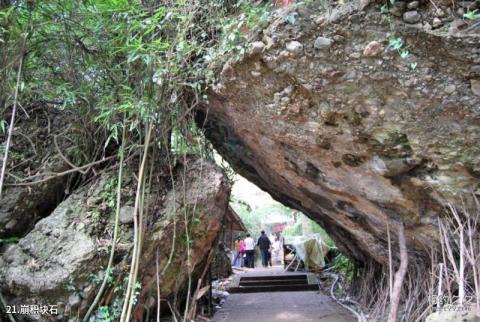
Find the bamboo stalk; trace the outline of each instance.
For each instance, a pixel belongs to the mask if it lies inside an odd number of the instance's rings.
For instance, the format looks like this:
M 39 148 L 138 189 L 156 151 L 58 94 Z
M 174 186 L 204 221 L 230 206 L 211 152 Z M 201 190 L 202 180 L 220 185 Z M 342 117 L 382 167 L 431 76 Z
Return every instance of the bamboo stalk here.
M 142 190 L 142 184 L 145 171 L 145 166 L 148 154 L 148 150 L 149 146 L 150 138 L 153 128 L 153 126 L 149 125 L 146 130 L 146 135 L 144 147 L 144 151 L 139 170 L 138 180 L 135 203 L 134 210 L 134 247 L 132 257 L 131 267 L 129 275 L 129 279 L 126 292 L 121 316 L 120 321 L 125 322 L 129 321 L 132 308 L 133 290 L 136 280 L 135 282 L 134 278 L 136 274 L 135 270 L 138 269 L 137 262 L 137 253 L 141 251 L 138 249 L 139 231 L 137 214 L 138 214 L 140 205 Z
M 112 239 L 112 244 L 109 259 L 102 283 L 98 292 L 93 302 L 89 308 L 82 321 L 83 322 L 87 322 L 91 314 L 99 302 L 105 289 L 108 280 L 108 276 L 111 272 L 113 264 L 114 255 L 115 253 L 116 241 L 118 237 L 118 232 L 119 222 L 121 203 L 121 189 L 123 174 L 123 165 L 125 150 L 125 139 L 126 133 L 125 127 L 123 127 L 122 136 L 122 145 L 120 149 L 120 162 L 118 176 L 117 192 L 116 207 L 115 216 L 114 231 Z

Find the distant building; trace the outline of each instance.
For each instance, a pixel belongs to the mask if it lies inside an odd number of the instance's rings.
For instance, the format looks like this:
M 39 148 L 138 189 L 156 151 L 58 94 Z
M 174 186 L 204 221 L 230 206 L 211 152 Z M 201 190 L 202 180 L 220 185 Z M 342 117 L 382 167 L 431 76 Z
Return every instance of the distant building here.
M 234 248 L 234 242 L 236 237 L 239 236 L 243 237 L 248 231 L 238 214 L 235 212 L 231 206 L 229 206 L 226 213 L 224 217 L 222 231 L 220 237 L 220 242 L 224 242 L 225 248 L 231 249 L 230 250 Z
M 273 233 L 283 232 L 288 226 L 289 225 L 295 221 L 290 217 L 282 214 L 277 213 L 273 213 L 268 215 L 266 219 L 262 222 L 265 228 L 265 230 L 268 233 L 275 234 Z

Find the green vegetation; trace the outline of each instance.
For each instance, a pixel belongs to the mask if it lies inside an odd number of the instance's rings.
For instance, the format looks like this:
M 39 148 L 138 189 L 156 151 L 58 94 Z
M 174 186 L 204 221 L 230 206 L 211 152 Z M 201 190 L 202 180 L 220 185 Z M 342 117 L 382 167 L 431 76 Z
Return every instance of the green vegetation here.
M 67 283 L 64 287 L 66 291 L 77 293 L 78 291 L 76 286 L 75 283 L 74 279 L 70 277 Z
M 411 52 L 405 46 L 404 39 L 400 38 L 391 37 L 388 44 L 390 48 L 398 52 L 399 56 L 403 59 L 407 59 L 411 56 Z M 396 0 L 390 0 L 389 3 L 385 3 L 380 7 L 380 11 L 382 14 L 382 19 L 389 24 L 392 34 L 396 34 L 396 27 L 394 23 L 393 15 L 389 11 L 390 6 L 395 5 Z M 418 63 L 416 62 L 411 62 L 410 65 L 411 70 L 414 71 L 416 70 Z
M 265 220 L 267 220 L 269 215 L 276 214 L 284 216 L 292 221 L 284 232 L 284 237 L 295 236 L 303 236 L 311 234 L 319 234 L 322 238 L 329 246 L 333 247 L 334 243 L 322 227 L 301 213 L 280 204 L 268 205 L 252 210 L 246 202 L 233 196 L 230 204 L 235 211 L 240 217 L 248 230 L 254 237 L 258 237 L 261 230 L 265 228 Z
M 19 237 L 9 237 L 5 238 L 0 238 L 0 245 L 3 244 L 10 244 L 17 243 L 19 241 Z
M 247 229 L 250 232 L 257 230 L 260 223 L 257 218 L 251 215 L 252 210 L 249 205 L 241 200 L 237 199 L 232 195 L 232 197 L 230 203 L 231 206 L 238 215 L 239 215 Z
M 97 310 L 91 315 L 88 321 L 91 322 L 109 322 L 118 321 L 121 315 L 122 311 L 122 304 L 124 293 L 128 280 L 124 278 L 123 282 L 118 280 L 114 280 L 112 273 L 107 271 L 107 275 L 108 285 L 113 286 L 113 290 L 115 295 L 112 302 L 108 305 L 99 306 Z M 73 319 L 72 321 L 77 321 L 77 319 Z
M 397 51 L 402 59 L 407 59 L 410 55 L 410 51 L 406 48 L 401 48 L 405 45 L 404 44 L 403 40 L 400 38 L 390 38 L 389 41 L 389 46 L 393 49 Z M 412 62 L 409 67 L 413 70 L 415 70 L 417 66 L 417 62 Z
M 476 9 L 474 10 L 469 10 L 463 15 L 465 19 L 473 20 L 480 19 L 480 13 L 476 13 L 480 10 Z
M 286 237 L 291 236 L 302 236 L 312 234 L 316 234 L 320 235 L 323 241 L 330 247 L 335 247 L 333 240 L 329 237 L 325 230 L 318 224 L 304 215 L 305 214 L 300 214 L 301 219 L 291 225 L 285 230 L 284 234 Z
M 6 129 L 8 124 L 5 120 L 0 120 L 0 132 L 1 130 L 2 134 L 5 134 L 6 133 Z
M 140 294 L 141 288 L 141 284 L 138 282 L 137 281 L 134 285 L 134 291 L 133 295 L 131 299 L 131 301 L 133 305 L 137 303 L 139 294 Z
M 103 144 L 105 148 L 112 144 L 119 144 L 121 128 L 125 127 L 130 135 L 126 138 L 131 140 L 140 137 L 145 123 L 156 123 L 165 141 L 171 131 L 174 150 L 183 153 L 189 144 L 198 153 L 198 145 L 189 138 L 197 138 L 199 134 L 190 116 L 191 107 L 197 104 L 201 98 L 207 99 L 202 90 L 214 82 L 214 70 L 230 57 L 239 58 L 244 54 L 248 34 L 266 23 L 272 11 L 267 4 L 254 4 L 249 1 L 203 0 L 193 2 L 187 1 L 172 1 L 162 5 L 155 5 L 145 2 L 121 0 L 110 1 L 100 0 L 79 1 L 69 0 L 51 1 L 27 2 L 18 6 L 0 7 L 0 22 L 1 76 L 8 81 L 1 84 L 0 104 L 9 106 L 10 95 L 15 89 L 18 60 L 21 56 L 24 60 L 19 98 L 22 103 L 49 105 L 72 111 L 98 125 L 104 130 Z M 0 117 L 0 131 L 5 132 L 8 123 Z M 132 142 L 127 145 L 127 150 L 134 149 L 136 145 Z
M 90 322 L 113 322 L 118 320 L 119 315 L 116 315 L 109 306 L 100 306 L 96 313 L 95 314 L 90 320 Z
M 263 222 L 270 214 L 275 213 L 291 217 L 292 210 L 290 208 L 280 205 L 270 205 L 253 210 L 251 209 L 249 205 L 242 200 L 241 200 L 233 196 L 230 204 L 235 211 L 240 217 L 248 230 L 252 236 L 257 237 L 260 235 L 260 231 L 265 228 Z
M 104 278 L 100 291 L 83 320 L 88 321 L 91 312 L 98 321 L 129 320 L 139 291 L 137 276 L 147 208 L 153 165 L 160 161 L 172 168 L 178 155 L 190 153 L 213 158 L 211 150 L 194 124 L 193 110 L 203 100 L 208 100 L 204 90 L 215 82 L 215 72 L 229 59 L 240 59 L 245 52 L 248 37 L 269 20 L 271 8 L 262 2 L 218 0 L 173 1 L 84 0 L 48 0 L 44 1 L 0 1 L 0 78 L 0 132 L 12 136 L 17 106 L 31 110 L 63 110 L 78 127 L 77 134 L 88 139 L 89 148 L 81 154 L 76 146 L 67 151 L 75 156 L 74 163 L 83 165 L 82 180 L 86 180 L 104 170 L 120 170 L 119 180 L 109 182 L 100 197 L 110 213 L 115 209 L 117 223 L 121 197 L 121 173 L 124 162 L 138 167 L 134 207 L 139 220 L 134 229 L 134 246 L 126 290 L 121 296 L 125 296 L 120 314 L 115 313 L 112 308 L 96 308 L 109 277 Z M 7 143 L 0 148 L 5 161 L 17 159 Z M 185 215 L 185 221 L 188 257 L 190 245 L 187 220 L 192 217 Z M 6 170 L 2 169 L 0 181 L 0 195 Z M 12 183 L 28 181 L 12 176 Z M 109 263 L 112 262 L 115 246 L 113 241 Z M 94 212 L 92 216 L 98 220 L 103 213 Z
M 354 262 L 352 261 L 347 257 L 343 255 L 339 254 L 334 258 L 333 265 L 335 269 L 335 271 L 344 276 L 344 278 L 347 282 L 349 285 L 353 282 L 355 266 Z
M 104 186 L 102 191 L 100 193 L 100 198 L 102 199 L 102 203 L 110 209 L 115 209 L 116 194 L 118 182 L 118 178 L 114 176 L 113 176 L 109 178 L 108 179 Z

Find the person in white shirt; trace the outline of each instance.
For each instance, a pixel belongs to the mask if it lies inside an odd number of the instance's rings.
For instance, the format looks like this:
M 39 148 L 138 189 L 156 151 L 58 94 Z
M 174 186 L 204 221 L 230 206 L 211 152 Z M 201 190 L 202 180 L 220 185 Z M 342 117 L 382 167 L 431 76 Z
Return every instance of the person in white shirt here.
M 246 255 L 246 267 L 253 268 L 254 268 L 254 259 L 255 245 L 255 241 L 251 238 L 250 234 L 247 234 L 245 240 L 244 240 Z

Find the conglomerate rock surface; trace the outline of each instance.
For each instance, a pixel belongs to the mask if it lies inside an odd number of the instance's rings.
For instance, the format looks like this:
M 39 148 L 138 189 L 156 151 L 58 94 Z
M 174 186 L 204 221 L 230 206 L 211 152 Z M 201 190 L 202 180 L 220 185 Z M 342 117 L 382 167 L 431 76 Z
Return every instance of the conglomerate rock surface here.
M 409 250 L 424 254 L 437 240 L 437 216 L 442 213 L 447 201 L 460 205 L 462 197 L 468 206 L 473 192 L 479 194 L 480 172 L 480 149 L 478 143 L 480 136 L 480 38 L 474 25 L 461 32 L 453 28 L 456 21 L 441 29 L 432 30 L 431 25 L 416 18 L 417 24 L 408 24 L 381 13 L 380 5 L 372 4 L 362 9 L 361 4 L 351 3 L 325 11 L 318 1 L 309 6 L 298 9 L 295 24 L 281 18 L 275 19 L 252 43 L 249 55 L 238 61 L 225 64 L 218 82 L 199 112 L 198 123 L 205 126 L 207 135 L 221 154 L 244 176 L 272 194 L 279 201 L 301 210 L 321 224 L 334 239 L 342 251 L 362 261 L 372 258 L 380 263 L 388 263 L 387 240 L 387 226 L 396 233 L 399 223 L 404 223 Z

